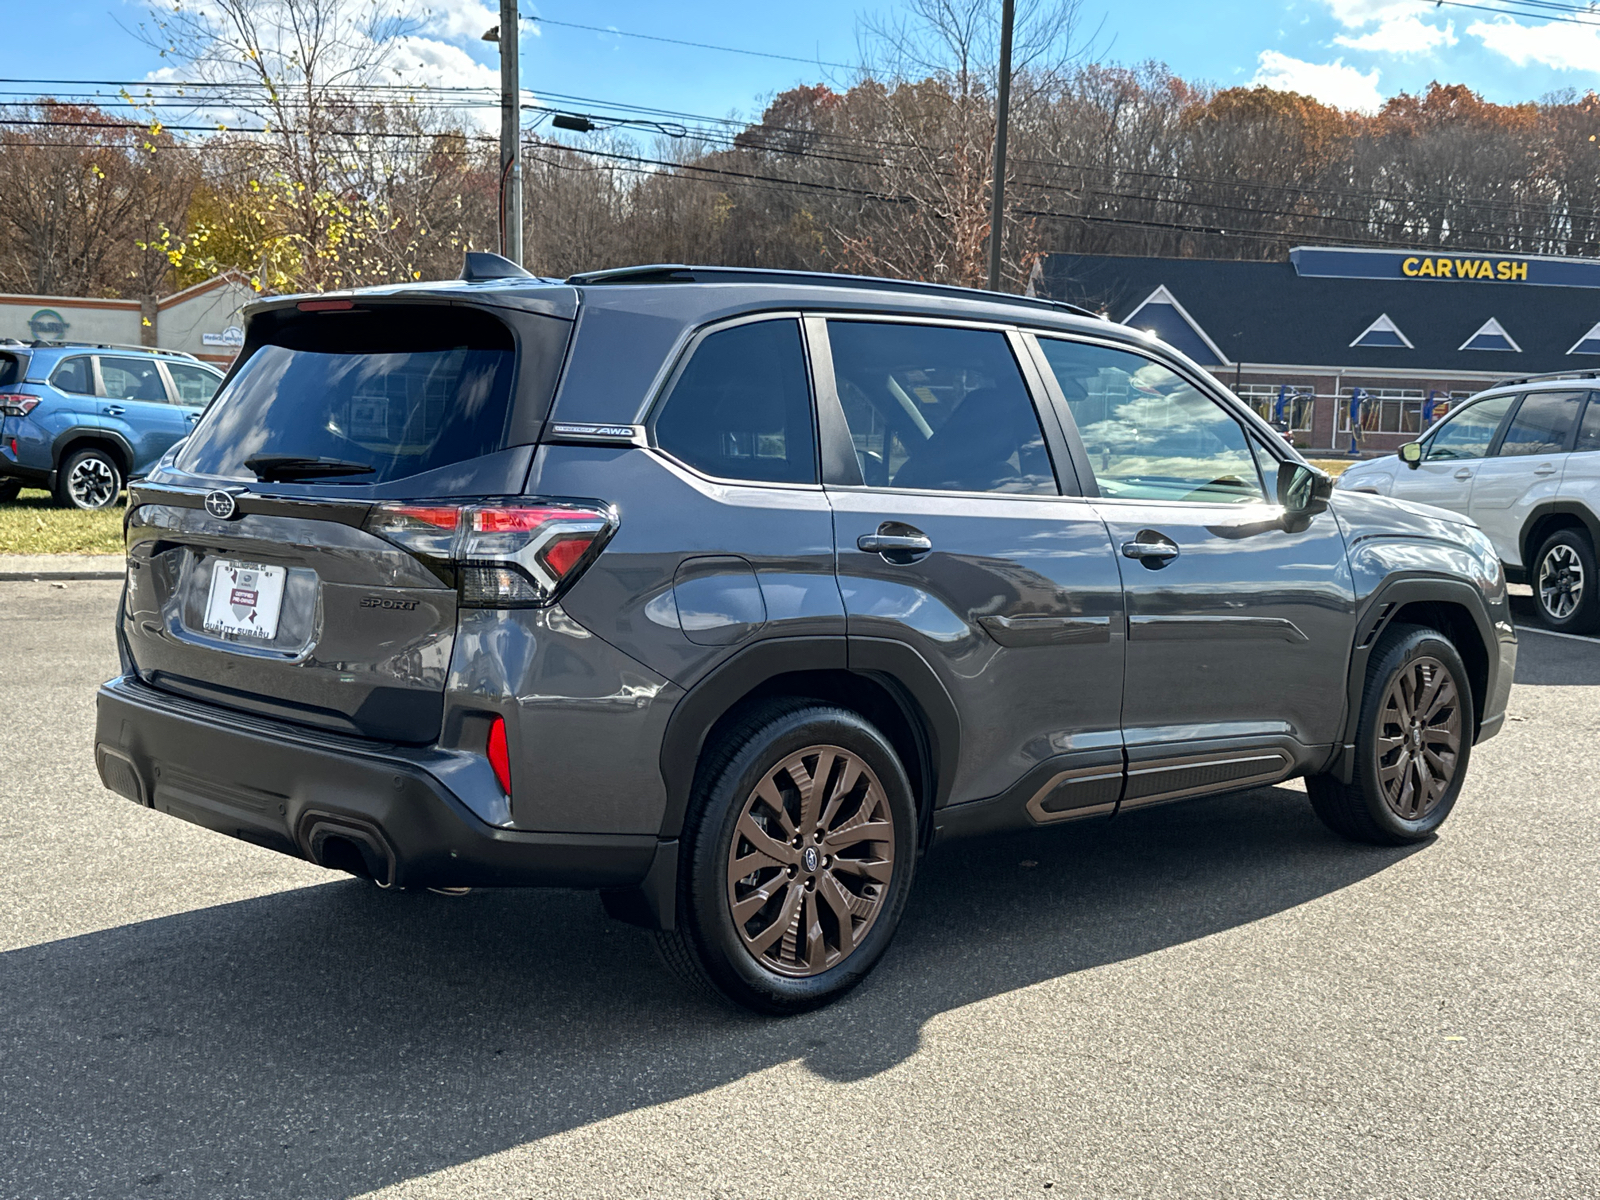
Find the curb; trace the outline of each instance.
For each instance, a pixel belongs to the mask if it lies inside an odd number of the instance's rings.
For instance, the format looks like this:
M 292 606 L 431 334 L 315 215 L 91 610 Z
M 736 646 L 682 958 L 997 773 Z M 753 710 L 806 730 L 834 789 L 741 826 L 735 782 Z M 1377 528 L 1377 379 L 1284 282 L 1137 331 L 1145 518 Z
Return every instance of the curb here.
M 23 581 L 52 581 L 121 580 L 125 573 L 125 561 L 122 555 L 16 555 L 0 554 L 0 582 Z

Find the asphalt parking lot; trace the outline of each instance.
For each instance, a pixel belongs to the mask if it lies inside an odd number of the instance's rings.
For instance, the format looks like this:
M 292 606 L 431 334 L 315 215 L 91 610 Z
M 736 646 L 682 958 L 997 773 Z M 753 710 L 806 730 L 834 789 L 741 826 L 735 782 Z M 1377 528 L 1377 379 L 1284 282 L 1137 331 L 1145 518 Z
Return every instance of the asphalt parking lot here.
M 1600 643 L 1527 633 L 1505 734 L 1477 749 L 1459 808 L 1434 843 L 1398 851 L 1349 846 L 1325 832 L 1292 786 L 1132 813 L 1118 821 L 947 846 L 925 860 L 904 928 L 875 977 L 834 1009 L 780 1023 L 722 1010 L 680 989 L 652 957 L 647 934 L 606 921 L 592 895 L 557 892 L 392 895 L 140 809 L 101 789 L 92 764 L 94 686 L 116 668 L 110 625 L 116 583 L 0 583 L 0 878 L 0 1197 L 1022 1196 L 1572 1197 L 1600 1195 L 1600 787 Z

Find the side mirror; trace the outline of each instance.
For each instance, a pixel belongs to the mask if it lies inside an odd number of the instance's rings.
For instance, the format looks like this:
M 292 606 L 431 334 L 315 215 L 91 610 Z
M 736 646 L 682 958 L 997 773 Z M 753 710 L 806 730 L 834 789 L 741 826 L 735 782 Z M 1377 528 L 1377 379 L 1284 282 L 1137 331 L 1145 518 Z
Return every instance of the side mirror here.
M 1412 469 L 1417 469 L 1423 457 L 1424 449 L 1420 442 L 1412 442 L 1401 445 L 1398 450 L 1398 457 Z
M 1277 482 L 1278 503 L 1283 507 L 1287 519 L 1307 519 L 1327 509 L 1333 488 L 1333 478 L 1326 473 L 1305 463 L 1291 461 L 1280 464 Z

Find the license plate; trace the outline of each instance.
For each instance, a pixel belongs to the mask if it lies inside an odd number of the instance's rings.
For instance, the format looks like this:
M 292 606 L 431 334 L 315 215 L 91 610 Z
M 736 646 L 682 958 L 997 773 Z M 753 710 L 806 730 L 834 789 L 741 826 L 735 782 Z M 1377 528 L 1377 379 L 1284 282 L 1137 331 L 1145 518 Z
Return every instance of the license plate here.
M 214 565 L 203 628 L 210 632 L 237 635 L 263 640 L 271 640 L 276 636 L 286 577 L 286 568 L 218 559 Z

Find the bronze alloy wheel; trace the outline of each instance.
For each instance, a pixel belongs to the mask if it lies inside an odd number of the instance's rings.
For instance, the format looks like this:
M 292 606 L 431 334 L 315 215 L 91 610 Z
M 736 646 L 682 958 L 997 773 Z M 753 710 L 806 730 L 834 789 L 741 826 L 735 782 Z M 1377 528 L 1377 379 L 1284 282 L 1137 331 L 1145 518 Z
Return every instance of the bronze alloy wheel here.
M 763 968 L 790 977 L 813 977 L 839 964 L 860 945 L 883 908 L 894 868 L 894 816 L 877 775 L 859 756 L 839 746 L 819 745 L 794 752 L 766 774 L 746 801 L 739 816 L 728 857 L 727 895 L 734 926 L 745 949 Z
M 1439 659 L 1423 655 L 1408 662 L 1388 684 L 1380 710 L 1376 742 L 1378 777 L 1387 807 L 1405 821 L 1417 821 L 1427 817 L 1445 796 L 1455 775 L 1460 754 L 1462 730 L 1461 707 L 1454 678 Z
M 1552 620 L 1563 621 L 1570 617 L 1583 601 L 1584 575 L 1582 563 L 1576 550 L 1570 545 L 1558 543 L 1548 549 L 1540 565 L 1537 582 L 1537 593 L 1542 607 Z

